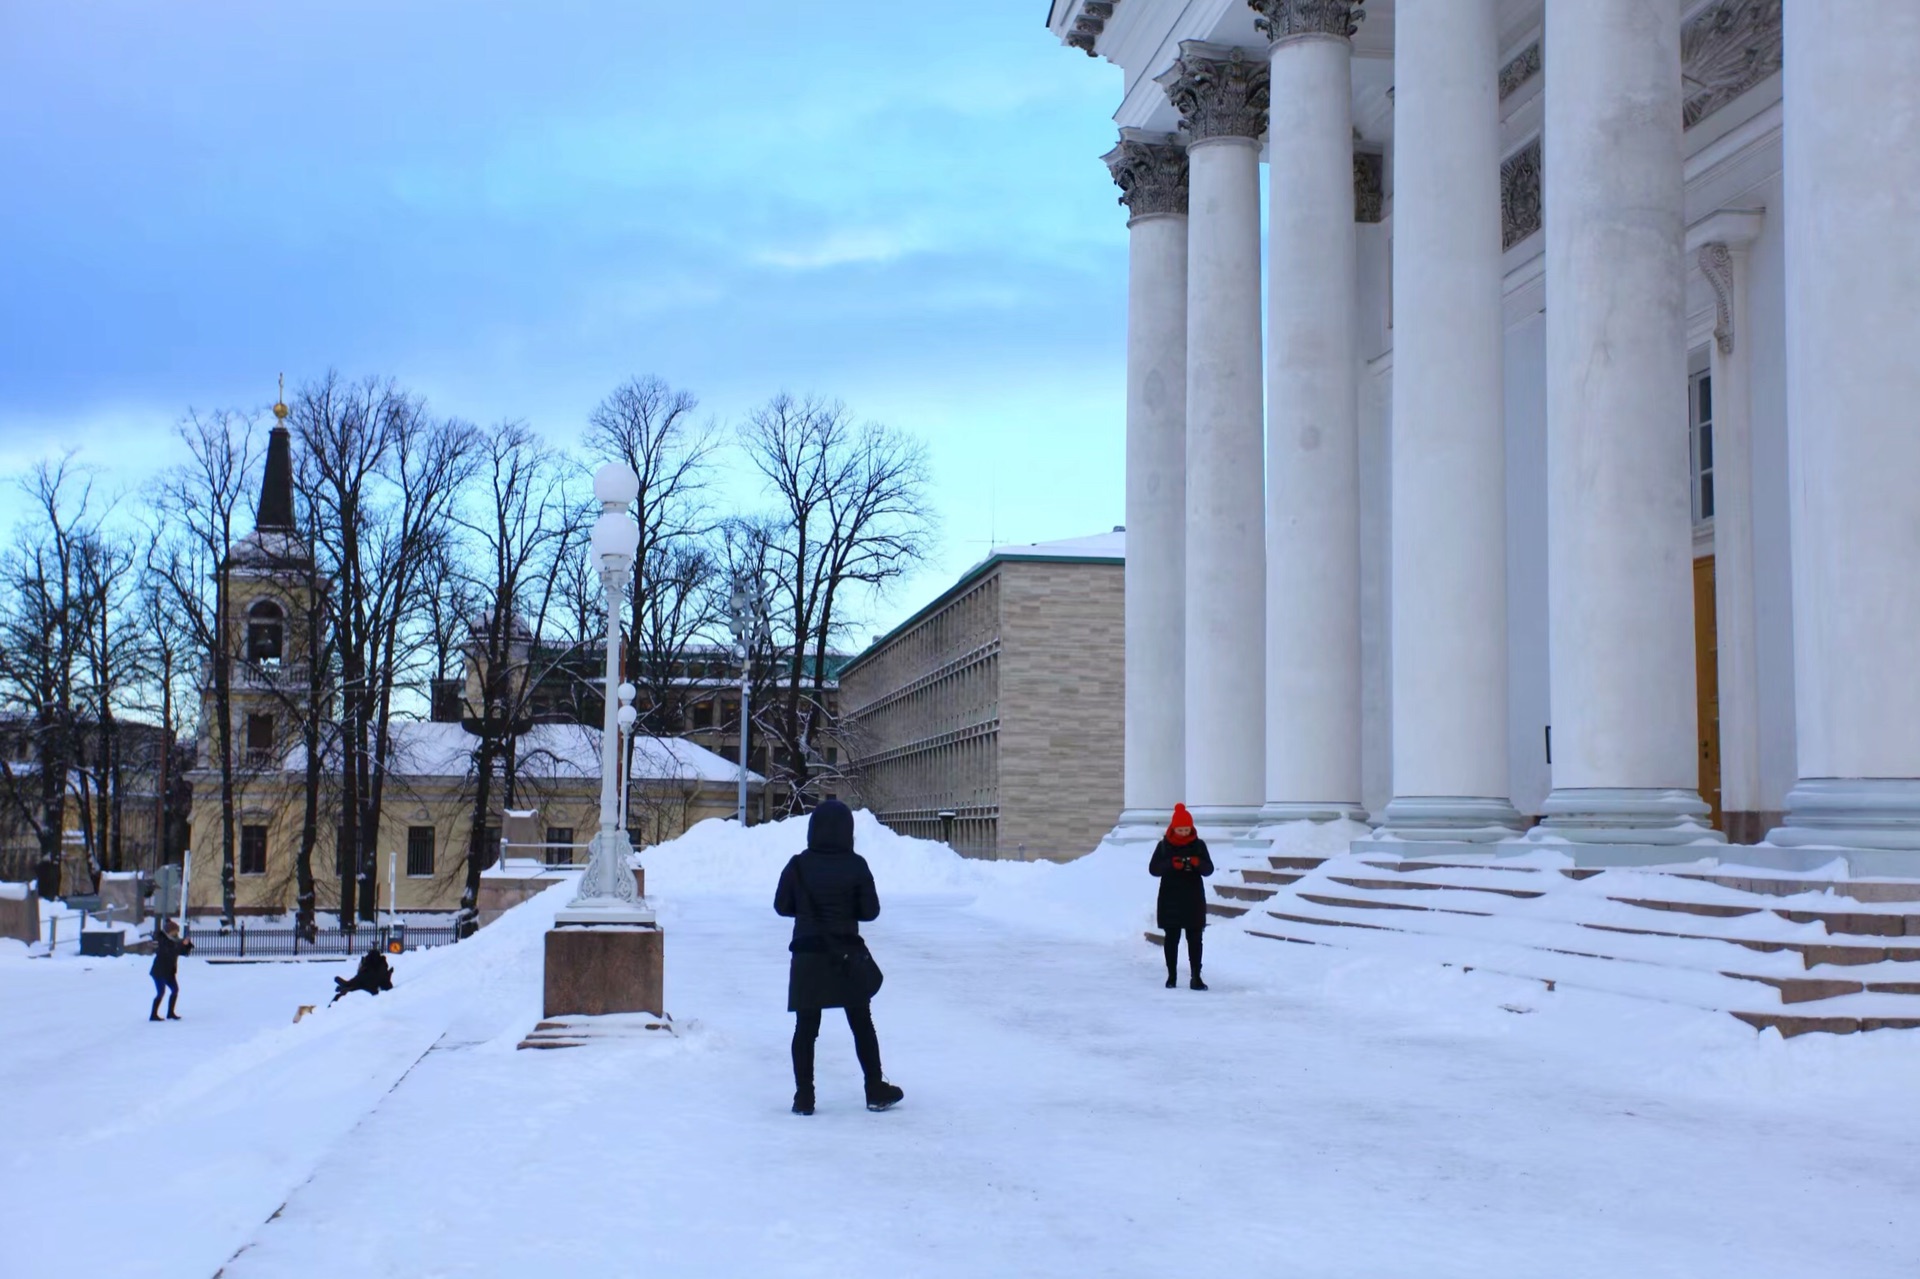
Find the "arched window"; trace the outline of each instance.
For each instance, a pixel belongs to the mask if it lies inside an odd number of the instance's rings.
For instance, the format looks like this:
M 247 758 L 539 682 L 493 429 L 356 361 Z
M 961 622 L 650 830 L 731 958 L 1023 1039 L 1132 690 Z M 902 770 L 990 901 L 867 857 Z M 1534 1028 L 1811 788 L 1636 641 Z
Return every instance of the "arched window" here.
M 270 600 L 259 600 L 248 609 L 247 644 L 247 658 L 256 662 L 279 662 L 283 656 L 284 638 L 284 613 L 278 604 Z

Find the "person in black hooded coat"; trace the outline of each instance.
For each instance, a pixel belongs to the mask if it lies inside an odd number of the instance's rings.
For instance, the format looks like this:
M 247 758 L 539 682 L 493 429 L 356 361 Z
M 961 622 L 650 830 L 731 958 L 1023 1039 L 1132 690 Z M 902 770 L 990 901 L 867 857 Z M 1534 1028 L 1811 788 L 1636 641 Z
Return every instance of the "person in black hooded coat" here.
M 878 974 L 859 932 L 859 924 L 877 919 L 881 907 L 869 864 L 855 852 L 852 810 L 837 800 L 826 800 L 810 817 L 807 849 L 789 860 L 780 876 L 773 907 L 780 916 L 794 919 L 790 946 L 788 1008 L 797 1018 L 791 1050 L 796 1089 L 792 1111 L 803 1116 L 814 1112 L 814 1052 L 824 1008 L 844 1008 L 854 1039 L 869 1110 L 886 1110 L 903 1099 L 903 1091 L 884 1079 L 870 1005 Z

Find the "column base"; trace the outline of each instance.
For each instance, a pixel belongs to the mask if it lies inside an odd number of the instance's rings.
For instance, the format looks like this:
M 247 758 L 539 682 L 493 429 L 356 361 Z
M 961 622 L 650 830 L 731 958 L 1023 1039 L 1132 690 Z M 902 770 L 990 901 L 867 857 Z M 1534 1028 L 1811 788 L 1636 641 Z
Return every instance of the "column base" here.
M 1694 790 L 1677 788 L 1554 788 L 1543 805 L 1543 819 L 1521 842 L 1643 846 L 1673 848 L 1694 844 L 1725 844 L 1724 835 L 1709 825 L 1711 809 Z
M 1396 841 L 1447 844 L 1490 844 L 1511 839 L 1527 828 L 1525 821 L 1505 797 L 1397 796 L 1385 808 L 1375 842 L 1390 844 Z
M 1825 778 L 1800 780 L 1788 795 L 1785 822 L 1768 833 L 1765 845 L 1798 849 L 1831 849 L 1846 860 L 1852 874 L 1908 876 L 1920 875 L 1920 779 L 1869 779 Z
M 1261 822 L 1262 809 L 1250 806 L 1192 804 L 1188 806 L 1200 836 L 1211 842 L 1223 840 L 1242 839 L 1250 835 Z
M 1172 819 L 1171 807 L 1164 809 L 1128 809 L 1123 811 L 1116 825 L 1101 842 L 1105 843 L 1121 843 L 1132 844 L 1157 842 L 1165 833 Z
M 558 926 L 546 932 L 543 1001 L 544 1017 L 644 1012 L 664 1015 L 663 986 L 664 941 L 662 931 L 651 925 Z
M 1265 826 L 1307 821 L 1320 823 L 1345 820 L 1365 823 L 1368 819 L 1367 809 L 1357 802 L 1330 801 L 1326 802 L 1291 801 L 1268 801 L 1259 811 L 1259 824 Z

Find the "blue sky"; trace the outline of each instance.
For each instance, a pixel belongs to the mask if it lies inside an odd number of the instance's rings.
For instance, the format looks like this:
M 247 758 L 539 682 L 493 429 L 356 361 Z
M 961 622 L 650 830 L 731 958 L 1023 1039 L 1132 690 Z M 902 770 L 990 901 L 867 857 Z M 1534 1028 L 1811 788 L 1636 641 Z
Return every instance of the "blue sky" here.
M 881 626 L 915 608 L 998 540 L 1029 540 L 1096 533 L 1122 521 L 1125 218 L 1098 158 L 1111 144 L 1119 72 L 1058 45 L 1043 26 L 1044 0 L 677 0 L 0 0 L 0 472 L 71 446 L 118 483 L 135 484 L 170 457 L 169 428 L 186 409 L 269 404 L 276 375 L 390 373 L 443 410 L 481 421 L 520 416 L 557 441 L 572 441 L 598 398 L 629 374 L 659 373 L 728 424 L 779 389 L 824 393 L 930 440 L 943 538 L 938 560 L 872 617 Z

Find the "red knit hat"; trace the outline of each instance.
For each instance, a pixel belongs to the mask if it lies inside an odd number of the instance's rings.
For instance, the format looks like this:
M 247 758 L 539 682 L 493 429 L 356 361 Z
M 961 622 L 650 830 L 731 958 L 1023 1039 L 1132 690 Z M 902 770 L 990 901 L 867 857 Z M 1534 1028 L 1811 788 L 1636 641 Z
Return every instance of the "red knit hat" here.
M 1180 844 L 1192 842 L 1197 836 L 1195 832 L 1193 819 L 1183 803 L 1176 803 L 1166 835 L 1169 842 Z M 1177 829 L 1185 827 L 1188 832 L 1185 836 L 1177 835 Z

